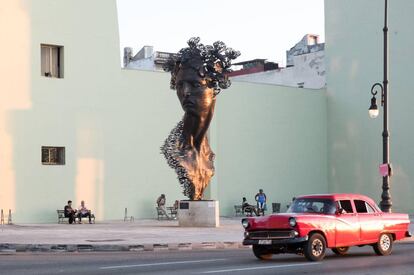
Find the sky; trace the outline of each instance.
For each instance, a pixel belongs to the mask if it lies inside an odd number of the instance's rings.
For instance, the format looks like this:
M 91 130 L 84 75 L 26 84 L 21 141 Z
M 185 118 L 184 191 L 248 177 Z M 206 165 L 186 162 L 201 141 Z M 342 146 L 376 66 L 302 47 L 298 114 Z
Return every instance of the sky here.
M 117 0 L 121 55 L 124 47 L 132 47 L 134 54 L 144 46 L 154 46 L 154 51 L 176 52 L 187 46 L 186 42 L 192 37 L 199 36 L 202 44 L 211 44 L 218 40 L 225 42 L 227 46 L 242 52 L 237 62 L 258 58 L 262 58 L 277 62 L 284 67 L 286 60 L 286 51 L 295 45 L 307 33 L 320 35 L 320 40 L 324 42 L 324 0 L 203 0 Z

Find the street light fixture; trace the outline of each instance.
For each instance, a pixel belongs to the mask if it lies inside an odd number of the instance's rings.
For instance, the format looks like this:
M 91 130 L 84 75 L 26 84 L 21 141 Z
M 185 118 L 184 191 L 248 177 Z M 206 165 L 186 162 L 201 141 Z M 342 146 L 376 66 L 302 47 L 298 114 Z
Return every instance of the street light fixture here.
M 390 191 L 389 193 L 390 185 L 391 167 L 389 159 L 389 141 L 388 118 L 388 49 L 388 37 L 387 14 L 387 0 L 385 0 L 385 7 L 384 26 L 383 30 L 384 44 L 383 59 L 384 57 L 383 68 L 383 81 L 381 86 L 381 83 L 376 83 L 372 86 L 371 91 L 372 96 L 371 101 L 371 105 L 369 109 L 369 114 L 371 118 L 375 118 L 379 115 L 379 111 L 376 102 L 376 96 L 379 90 L 381 94 L 381 104 L 383 107 L 384 116 L 383 117 L 383 131 L 382 135 L 383 139 L 383 162 L 382 167 L 386 167 L 386 172 L 382 173 L 383 179 L 382 191 L 381 198 L 380 207 L 383 212 L 391 212 L 392 203 L 391 198 Z
M 383 87 L 380 83 L 376 83 L 372 86 L 371 91 L 371 93 L 373 97 L 371 99 L 371 105 L 369 109 L 369 115 L 371 118 L 375 118 L 378 117 L 379 113 L 379 111 L 376 102 L 376 96 L 378 92 L 376 89 L 378 87 L 380 88 L 381 94 L 381 105 L 383 105 Z

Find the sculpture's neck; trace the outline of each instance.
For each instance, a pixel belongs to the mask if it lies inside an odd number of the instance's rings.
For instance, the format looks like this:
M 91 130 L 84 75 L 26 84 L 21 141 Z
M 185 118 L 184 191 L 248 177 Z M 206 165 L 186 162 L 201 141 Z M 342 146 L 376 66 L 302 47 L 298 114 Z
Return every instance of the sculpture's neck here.
M 205 137 L 211 121 L 213 114 L 214 110 L 214 106 L 205 114 L 200 116 L 196 116 L 192 114 L 186 113 L 183 120 L 184 123 L 183 128 L 184 145 L 189 147 L 194 148 L 199 152 L 203 141 Z

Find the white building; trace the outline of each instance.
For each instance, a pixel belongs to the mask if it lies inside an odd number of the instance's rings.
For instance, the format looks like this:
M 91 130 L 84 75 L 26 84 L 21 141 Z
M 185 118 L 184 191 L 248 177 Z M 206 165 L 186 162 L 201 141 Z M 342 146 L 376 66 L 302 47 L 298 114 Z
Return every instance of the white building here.
M 175 54 L 167 52 L 154 51 L 153 46 L 144 46 L 134 57 L 132 48 L 128 47 L 124 48 L 123 64 L 125 69 L 133 69 L 155 71 L 163 71 L 163 66 L 170 57 Z
M 319 43 L 317 35 L 307 34 L 293 47 L 287 52 L 287 67 L 278 69 L 239 75 L 231 78 L 236 81 L 277 85 L 304 88 L 313 89 L 320 89 L 326 86 L 325 56 L 324 43 Z
M 242 70 L 238 71 L 239 66 L 234 66 L 235 70 L 230 76 L 234 81 L 269 84 L 293 87 L 313 89 L 320 89 L 326 86 L 324 43 L 319 43 L 319 36 L 312 34 L 306 34 L 296 45 L 286 52 L 287 64 L 287 68 L 278 68 L 276 63 L 276 67 L 268 70 L 262 65 L 267 64 L 264 59 L 253 59 L 248 70 Z M 135 56 L 131 47 L 124 48 L 124 68 L 133 69 L 155 71 L 163 71 L 163 65 L 166 61 L 174 53 L 154 51 L 153 46 L 144 46 Z M 253 63 L 258 65 L 256 70 L 250 66 Z

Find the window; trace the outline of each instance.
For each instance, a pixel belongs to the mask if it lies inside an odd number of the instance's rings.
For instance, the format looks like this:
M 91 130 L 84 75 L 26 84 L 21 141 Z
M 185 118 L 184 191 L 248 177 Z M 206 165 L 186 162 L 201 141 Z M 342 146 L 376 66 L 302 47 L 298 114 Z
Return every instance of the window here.
M 353 213 L 352 205 L 350 200 L 340 200 L 338 203 L 340 208 L 341 208 L 347 212 L 345 213 Z
M 41 43 L 41 75 L 47 77 L 59 78 L 63 78 L 63 46 L 47 45 Z
M 41 149 L 41 160 L 43 165 L 64 165 L 65 163 L 65 147 L 55 147 L 43 146 Z
M 336 209 L 333 201 L 329 199 L 317 198 L 299 198 L 295 200 L 294 201 L 287 211 L 289 213 L 315 213 L 334 214 Z
M 375 211 L 368 203 L 362 200 L 354 200 L 355 205 L 357 213 L 374 213 Z

